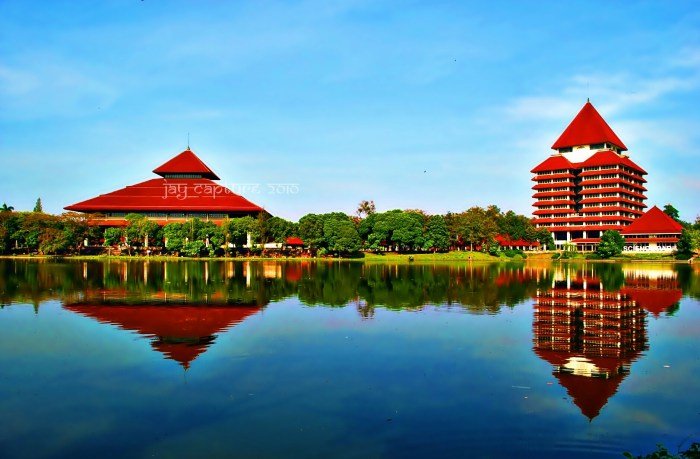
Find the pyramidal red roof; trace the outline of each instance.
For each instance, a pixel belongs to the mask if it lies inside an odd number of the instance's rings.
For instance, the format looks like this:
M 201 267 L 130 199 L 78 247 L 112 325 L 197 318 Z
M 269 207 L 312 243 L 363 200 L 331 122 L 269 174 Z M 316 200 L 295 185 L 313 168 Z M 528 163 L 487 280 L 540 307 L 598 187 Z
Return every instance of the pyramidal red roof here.
M 167 174 L 201 174 L 203 178 L 206 178 L 214 180 L 219 180 L 219 177 L 202 161 L 188 148 L 188 149 L 182 152 L 157 168 L 152 171 L 159 175 L 164 176 Z
M 627 148 L 589 101 L 587 102 L 573 120 L 553 145 L 551 148 L 555 149 L 608 142 L 615 145 L 623 150 L 627 150 Z
M 621 234 L 625 235 L 638 234 L 673 234 L 682 232 L 682 227 L 679 223 L 669 216 L 656 206 L 652 206 L 648 211 L 622 230 Z

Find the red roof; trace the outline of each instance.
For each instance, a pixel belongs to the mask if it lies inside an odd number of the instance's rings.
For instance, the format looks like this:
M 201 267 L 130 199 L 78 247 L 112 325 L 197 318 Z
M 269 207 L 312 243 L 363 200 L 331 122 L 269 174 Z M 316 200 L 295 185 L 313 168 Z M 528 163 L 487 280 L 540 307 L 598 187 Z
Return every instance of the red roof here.
M 142 211 L 167 212 L 218 212 L 222 213 L 235 212 L 259 212 L 263 209 L 225 187 L 205 178 L 197 179 L 170 179 L 158 178 L 136 184 L 65 207 L 66 210 L 85 212 L 119 212 Z
M 533 173 L 554 170 L 573 169 L 574 167 L 568 159 L 563 156 L 559 155 L 553 155 L 548 158 L 530 171 Z M 549 178 L 545 176 L 541 179 Z
M 620 233 L 624 235 L 639 234 L 674 234 L 682 232 L 682 226 L 672 218 L 665 213 L 656 206 L 652 206 L 647 212 L 636 219 L 633 223 L 626 227 Z
M 525 247 L 523 246 L 532 247 L 539 247 L 540 243 L 537 241 L 525 241 L 521 239 L 515 240 L 511 240 L 509 236 L 497 235 L 495 238 L 499 245 L 503 247 Z
M 194 154 L 191 150 L 187 149 L 152 171 L 159 175 L 164 176 L 167 174 L 202 174 L 202 177 L 215 180 L 219 180 L 219 177 L 202 161 Z
M 622 164 L 627 166 L 634 170 L 639 172 L 642 174 L 647 174 L 647 172 L 635 163 L 630 160 L 626 155 L 622 155 L 610 150 L 603 151 L 600 151 L 594 154 L 582 163 L 580 165 L 581 168 L 608 165 L 613 165 Z M 595 171 L 600 174 L 606 174 L 605 170 Z
M 550 148 L 555 149 L 608 142 L 624 150 L 628 149 L 588 100 L 581 110 L 557 140 Z
M 289 245 L 298 245 L 303 246 L 304 244 L 303 240 L 297 237 L 288 237 L 286 240 L 286 244 Z

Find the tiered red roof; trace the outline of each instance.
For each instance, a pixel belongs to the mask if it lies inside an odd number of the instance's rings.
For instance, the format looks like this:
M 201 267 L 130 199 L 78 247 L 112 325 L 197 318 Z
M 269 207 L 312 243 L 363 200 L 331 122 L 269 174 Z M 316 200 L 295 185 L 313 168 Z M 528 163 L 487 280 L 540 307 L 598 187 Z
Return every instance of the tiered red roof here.
M 676 221 L 656 206 L 655 205 L 631 224 L 622 230 L 621 234 L 625 235 L 664 234 L 680 234 L 682 231 L 682 226 Z
M 587 102 L 577 115 L 553 145 L 551 149 L 559 149 L 561 148 L 602 143 L 610 143 L 618 147 L 623 150 L 627 150 L 627 148 L 589 101 Z
M 538 166 L 531 170 L 532 173 L 536 173 L 545 171 L 556 170 L 573 169 L 574 167 L 572 163 L 568 159 L 563 156 L 559 155 L 551 156 L 541 163 Z
M 185 211 L 200 212 L 204 211 L 215 212 L 228 212 L 232 211 L 259 212 L 262 208 L 209 179 L 200 178 L 167 179 L 161 178 L 146 181 L 65 207 L 65 209 L 82 212 L 129 211 L 141 211 L 170 212 Z
M 215 180 L 219 180 L 219 177 L 199 158 L 188 148 L 188 149 L 184 151 L 152 171 L 160 176 L 165 176 L 169 174 L 190 174 L 197 173 L 202 174 L 202 177 Z
M 227 188 L 212 181 L 220 178 L 191 151 L 186 150 L 153 171 L 164 177 L 145 181 L 65 207 L 66 210 L 82 212 L 185 212 L 240 213 L 251 214 L 260 212 L 264 209 Z M 181 174 L 199 176 L 198 178 L 169 178 Z

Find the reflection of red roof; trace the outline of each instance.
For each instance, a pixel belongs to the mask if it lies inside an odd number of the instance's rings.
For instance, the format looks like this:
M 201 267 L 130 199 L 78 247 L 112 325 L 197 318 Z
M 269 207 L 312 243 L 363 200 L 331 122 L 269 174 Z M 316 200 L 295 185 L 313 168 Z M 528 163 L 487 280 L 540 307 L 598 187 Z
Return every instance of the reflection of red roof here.
M 616 392 L 624 377 L 619 371 L 620 367 L 624 364 L 629 364 L 634 358 L 621 359 L 585 356 L 585 358 L 602 371 L 606 372 L 609 376 L 607 378 L 578 375 L 557 371 L 553 374 L 584 415 L 590 420 L 598 416 L 600 411 L 607 402 Z M 535 349 L 535 353 L 544 360 L 557 367 L 565 365 L 576 354 L 568 352 Z
M 564 131 L 551 148 L 554 149 L 601 143 L 610 143 L 620 147 L 623 151 L 628 149 L 606 122 L 589 101 L 588 101 Z
M 640 306 L 656 317 L 665 312 L 672 306 L 680 301 L 683 295 L 682 290 L 678 289 L 654 289 L 644 288 L 624 287 L 620 289 L 620 293 L 628 295 L 631 298 Z
M 82 212 L 148 211 L 165 212 L 259 212 L 263 209 L 225 187 L 205 178 L 195 179 L 168 179 L 159 178 L 153 179 L 65 207 L 65 209 Z
M 599 415 L 601 409 L 606 405 L 608 400 L 617 392 L 619 386 L 623 379 L 623 375 L 617 374 L 609 378 L 596 378 L 563 373 L 557 373 L 555 376 L 581 411 L 590 421 Z
M 289 245 L 304 245 L 304 244 L 303 240 L 297 237 L 288 237 L 286 240 L 286 244 Z
M 220 179 L 213 171 L 190 150 L 188 149 L 179 154 L 154 170 L 153 172 L 164 177 L 167 174 L 200 174 L 205 178 L 216 180 Z
M 621 230 L 621 234 L 625 235 L 640 234 L 680 234 L 682 231 L 682 226 L 672 218 L 665 213 L 655 205 L 644 214 L 638 218 L 630 225 Z
M 63 305 L 66 309 L 94 319 L 102 323 L 113 324 L 125 330 L 133 331 L 141 335 L 158 338 L 151 344 L 155 349 L 165 354 L 166 358 L 178 361 L 183 367 L 188 368 L 191 362 L 204 351 L 213 340 L 213 335 L 222 332 L 239 323 L 260 310 L 256 307 L 187 306 L 117 305 Z

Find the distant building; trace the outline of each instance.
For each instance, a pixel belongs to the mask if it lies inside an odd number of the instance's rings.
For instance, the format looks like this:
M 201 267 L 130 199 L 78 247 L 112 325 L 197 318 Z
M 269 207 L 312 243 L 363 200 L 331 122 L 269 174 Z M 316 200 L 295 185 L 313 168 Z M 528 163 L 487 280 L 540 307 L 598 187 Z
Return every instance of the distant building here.
M 621 232 L 625 239 L 626 243 L 624 249 L 625 251 L 646 252 L 671 252 L 676 250 L 682 231 L 682 225 L 654 205 L 651 209 L 628 226 L 624 228 Z
M 248 216 L 256 216 L 265 210 L 216 182 L 220 178 L 188 148 L 153 171 L 162 178 L 152 179 L 105 194 L 65 207 L 66 210 L 100 215 L 98 222 L 102 226 L 126 226 L 127 222 L 124 217 L 130 213 L 140 214 L 162 225 L 174 222 L 182 222 L 192 218 L 198 218 L 205 221 L 212 221 L 218 224 L 228 218 Z M 254 185 L 247 185 L 245 190 L 255 192 Z
M 588 100 L 578 114 L 552 146 L 555 153 L 533 169 L 535 197 L 534 224 L 539 228 L 546 228 L 552 233 L 557 249 L 567 244 L 575 244 L 579 250 L 593 250 L 605 230 L 621 230 L 629 225 L 644 213 L 646 196 L 645 179 L 647 172 L 631 160 L 626 152 L 627 148 Z

